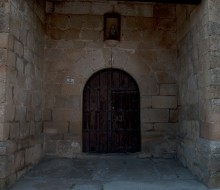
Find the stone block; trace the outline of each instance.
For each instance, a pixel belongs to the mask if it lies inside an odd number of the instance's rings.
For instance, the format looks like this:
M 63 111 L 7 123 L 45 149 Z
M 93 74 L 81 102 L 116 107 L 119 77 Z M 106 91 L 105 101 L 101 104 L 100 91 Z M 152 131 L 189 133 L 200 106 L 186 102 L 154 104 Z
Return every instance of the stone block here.
M 152 106 L 152 97 L 150 96 L 142 96 L 141 99 L 141 108 L 151 108 Z
M 63 141 L 58 141 L 57 153 L 59 156 L 70 157 L 70 158 L 72 157 L 76 154 L 77 154 L 81 152 L 81 146 L 79 142 L 74 142 L 71 140 L 61 140 Z
M 207 34 L 205 35 L 209 36 L 218 35 L 220 34 L 220 23 L 216 23 L 216 22 L 209 21 L 207 25 L 207 30 L 206 28 L 207 32 L 206 30 Z
M 9 136 L 11 140 L 13 139 L 17 139 L 19 137 L 20 133 L 18 132 L 20 132 L 19 123 L 10 123 L 10 136 Z
M 143 109 L 141 115 L 141 121 L 144 122 L 148 123 L 152 122 L 156 122 L 160 123 L 161 122 L 166 122 L 164 123 L 168 122 L 169 118 L 169 110 L 167 109 Z
M 26 151 L 22 150 L 15 153 L 15 161 L 14 159 L 15 163 L 15 167 L 16 171 L 19 170 L 20 170 L 24 168 L 25 159 L 24 161 L 25 157 L 25 152 Z
M 157 79 L 159 83 L 176 83 L 177 81 L 177 79 L 176 72 L 161 71 L 157 71 L 156 74 Z
M 175 18 L 176 14 L 176 13 L 175 9 L 176 11 L 175 5 L 158 5 L 154 6 L 154 12 L 153 16 L 155 17 L 162 18 Z
M 35 122 L 35 135 L 41 135 L 43 130 L 43 126 L 42 121 L 38 121 L 40 122 Z
M 126 70 L 130 73 L 137 79 L 144 77 L 145 75 L 147 75 L 145 74 L 150 72 L 150 68 L 148 64 L 146 64 L 146 62 L 137 55 L 131 55 L 127 57 L 124 57 L 124 60 L 127 60 L 127 63 L 125 63 L 125 70 Z M 121 56 L 119 55 L 118 55 L 119 57 Z
M 66 29 L 68 24 L 69 18 L 69 16 L 68 15 L 58 14 L 49 14 L 47 18 L 47 22 L 49 26 L 49 27 L 53 28 Z
M 85 17 L 81 15 L 69 15 L 69 26 L 71 29 L 75 29 L 79 30 L 82 29 L 83 24 L 85 20 Z
M 41 144 L 37 144 L 29 148 L 25 149 L 25 165 L 36 164 L 42 156 L 42 146 Z
M 82 85 L 80 84 L 76 81 L 73 85 L 71 84 L 63 84 L 62 87 L 61 94 L 65 96 L 78 96 L 82 94 Z
M 171 141 L 176 141 L 176 137 L 178 129 L 178 124 L 174 123 L 158 123 L 154 124 L 154 129 L 157 133 L 158 132 L 162 133 L 164 137 L 169 139 Z
M 173 96 L 177 95 L 177 85 L 175 84 L 160 84 L 160 95 L 165 96 L 172 96 L 173 94 Z
M 9 141 L 0 141 L 0 147 L 5 147 L 6 149 L 6 151 L 8 155 L 12 155 L 16 150 L 17 152 L 18 147 L 17 149 L 17 142 L 12 140 L 7 140 Z
M 217 123 L 203 123 L 203 125 L 202 125 L 200 133 L 201 137 L 209 140 L 218 141 L 220 140 L 220 129 L 219 131 L 220 126 L 219 122 Z
M 135 4 L 129 4 L 122 3 L 118 4 L 115 8 L 115 11 L 120 13 L 121 15 L 126 16 L 132 16 L 136 15 L 136 11 Z
M 204 95 L 208 98 L 213 99 L 219 99 L 220 97 L 220 86 L 207 86 L 205 91 L 206 95 Z
M 170 111 L 169 122 L 173 123 L 177 123 L 179 120 L 179 110 L 177 109 L 171 109 Z
M 139 25 L 137 24 L 137 20 L 140 20 L 135 18 L 137 17 L 126 17 L 124 18 L 123 19 L 123 25 L 122 26 L 123 30 L 137 30 Z
M 26 63 L 24 67 L 24 74 L 27 76 L 33 76 L 34 72 L 34 66 L 30 63 Z
M 6 147 L 1 147 L 0 145 L 0 156 L 6 155 L 7 154 L 7 150 Z
M 28 167 L 25 167 L 27 168 L 22 168 L 24 169 L 20 170 L 16 173 L 16 178 L 19 179 L 23 176 L 24 176 L 25 172 L 26 174 L 28 170 Z M 29 168 L 30 170 L 30 166 L 29 164 Z
M 64 140 L 66 140 L 76 142 L 80 142 L 81 140 L 81 135 L 65 134 L 64 135 L 63 141 Z
M 60 84 L 64 82 L 65 80 L 65 76 L 69 75 L 66 73 L 68 72 L 51 72 L 49 71 L 45 73 L 45 77 L 48 84 L 49 83 L 47 87 L 47 90 L 50 86 Z M 56 86 L 50 91 L 55 92 L 54 88 L 58 88 L 58 86 Z
M 56 3 L 56 6 L 55 7 L 56 13 L 71 14 L 81 15 L 85 15 L 89 13 L 90 13 L 91 7 L 91 3 L 89 2 L 66 2 L 64 5 L 61 1 L 60 3 Z
M 82 121 L 78 121 L 74 122 L 70 122 L 69 131 L 70 129 L 69 133 L 75 136 L 82 136 Z
M 176 39 L 177 37 L 175 32 L 167 31 L 163 31 L 163 30 L 159 32 L 158 35 L 158 40 L 156 44 L 159 47 L 165 49 L 169 49 L 176 50 Z
M 6 83 L 3 79 L 1 82 L 0 80 L 0 102 L 3 103 L 6 101 Z
M 7 50 L 5 49 L 0 49 L 0 65 L 6 65 L 7 61 Z
M 134 61 L 135 57 L 131 58 L 131 60 L 128 61 L 130 55 L 127 51 L 120 49 L 115 49 L 111 51 L 114 56 L 112 64 L 112 68 L 113 67 L 121 69 L 124 69 L 124 67 L 127 71 L 126 65 L 128 64 L 128 67 L 132 67 L 130 62 L 129 64 L 128 62 L 130 61 L 131 63 L 132 58 Z M 106 61 L 108 61 L 108 63 L 109 68 L 111 64 L 110 57 L 107 57 L 110 59 L 106 60 L 106 57 L 105 60 Z M 143 62 L 139 64 L 141 65 L 140 67 L 142 66 Z M 97 59 L 97 62 L 102 61 Z M 102 68 L 104 68 L 102 67 L 104 66 L 99 64 Z M 96 64 L 97 66 L 98 64 L 98 63 Z M 131 73 L 131 71 L 128 72 Z M 92 69 L 92 64 L 91 67 Z M 135 64 L 134 62 L 133 64 Z M 99 69 L 98 67 L 97 69 Z M 145 68 L 146 70 L 146 67 Z M 129 69 L 130 71 L 130 68 Z M 135 74 L 135 71 L 134 72 Z
M 219 18 L 220 15 L 219 14 L 220 5 L 219 5 L 218 1 L 214 0 L 210 0 L 208 3 L 208 10 L 209 10 L 208 12 L 209 20 L 213 22 L 220 23 Z
M 52 119 L 52 113 L 51 109 L 44 109 L 43 114 L 43 120 L 46 121 L 51 121 Z
M 219 180 L 220 176 L 219 173 L 216 173 L 216 174 L 210 177 L 207 183 L 209 187 L 216 188 L 217 189 L 220 185 L 220 181 Z
M 46 154 L 51 154 L 55 155 L 57 151 L 56 152 L 57 148 L 57 141 L 55 140 L 47 140 L 45 143 L 45 150 Z
M 152 108 L 176 108 L 177 106 L 177 97 L 175 96 L 152 96 Z
M 109 4 L 101 2 L 93 2 L 91 6 L 91 13 L 95 15 L 102 15 L 100 16 L 104 15 L 104 14 L 112 11 L 112 6 Z
M 55 96 L 55 108 L 60 108 L 75 109 L 79 109 L 80 106 L 81 108 L 81 96 Z
M 136 4 L 136 16 L 143 17 L 153 17 L 154 7 L 153 5 L 149 4 Z
M 41 92 L 35 92 L 37 93 L 32 93 L 32 104 L 34 107 L 38 107 L 42 105 L 42 96 Z
M 40 142 L 40 144 L 35 144 L 34 147 L 34 152 L 33 159 L 35 165 L 42 157 L 43 155 L 43 146 Z
M 34 122 L 30 122 L 30 136 L 35 135 L 39 134 L 37 133 L 36 132 L 36 126 Z
M 52 13 L 53 11 L 53 3 L 52 2 L 48 2 L 47 0 L 46 5 L 46 13 Z
M 67 133 L 69 129 L 69 123 L 66 121 L 61 121 L 59 122 L 44 122 L 44 133 L 49 134 L 63 133 Z
M 1 180 L 0 178 L 0 189 L 6 189 L 7 187 L 7 185 L 8 183 L 6 178 L 2 178 Z
M 81 30 L 80 35 L 80 39 L 83 40 L 89 40 L 98 41 L 100 38 L 100 31 L 96 30 L 98 31 L 94 30 Z
M 125 30 L 124 32 L 123 30 L 123 35 L 122 40 L 125 41 L 142 41 L 143 37 L 142 39 L 142 32 L 137 30 L 135 32 L 135 30 L 133 31 L 129 30 Z
M 16 108 L 15 117 L 15 121 L 25 121 L 26 119 L 26 107 L 22 105 L 20 105 L 16 106 L 15 110 Z
M 33 164 L 33 156 L 34 154 L 33 147 L 32 147 L 25 149 L 25 165 L 28 165 Z
M 27 41 L 26 39 L 27 43 L 26 44 L 27 48 L 32 49 L 34 46 L 35 48 L 37 44 L 36 44 L 33 32 L 31 29 L 27 34 Z M 34 48 L 33 50 L 35 50 Z
M 25 73 L 24 72 L 24 60 L 18 57 L 17 56 L 16 65 L 17 71 L 21 74 Z
M 8 35 L 10 34 L 6 33 L 0 33 L 0 48 L 7 49 L 8 47 Z
M 5 122 L 5 106 L 4 105 L 0 105 L 0 120 L 2 123 Z
M 9 137 L 10 125 L 7 123 L 0 123 L 0 141 L 5 141 L 9 139 Z
M 19 132 L 19 137 L 21 138 L 25 138 L 29 136 L 30 136 L 30 123 L 22 122 L 20 123 Z
M 167 50 L 158 50 L 157 53 L 157 61 L 155 65 L 153 66 L 155 69 L 155 70 L 172 71 L 176 71 L 177 67 L 177 64 L 176 57 L 177 59 L 176 50 L 169 50 L 165 49 Z M 164 65 L 166 65 L 165 69 L 164 66 Z
M 141 79 L 138 83 L 139 84 L 140 92 L 141 96 L 158 95 L 159 95 L 159 85 L 156 79 L 156 78 L 153 73 L 148 73 L 147 75 L 142 78 Z
M 1 11 L 0 14 L 0 32 L 9 32 L 9 14 L 5 13 Z
M 24 46 L 20 41 L 16 40 L 14 42 L 14 49 L 15 53 L 17 53 L 21 58 L 24 54 Z
M 210 85 L 218 85 L 219 87 L 220 83 L 220 68 L 217 68 L 209 70 L 210 80 Z
M 10 11 L 10 3 L 7 1 L 1 0 L 0 3 L 0 12 L 7 13 L 11 12 Z
M 159 29 L 175 32 L 177 30 L 176 25 L 176 18 L 170 18 L 172 19 L 166 18 L 161 18 L 159 19 L 158 20 L 158 29 Z
M 85 15 L 84 22 L 82 27 L 83 29 L 96 30 L 101 31 L 102 29 L 103 21 L 102 16 L 92 15 L 87 15 L 86 17 Z
M 43 121 L 42 120 L 42 110 L 41 106 L 37 106 L 39 107 L 35 108 L 34 113 L 34 121 L 39 122 Z
M 0 156 L 0 179 L 2 179 L 8 176 L 9 172 L 7 169 L 8 165 L 8 157 L 4 155 L 5 156 Z
M 33 53 L 30 49 L 25 46 L 24 49 L 24 59 L 30 63 L 32 63 L 34 58 L 34 54 Z
M 7 64 L 9 66 L 13 68 L 15 68 L 16 64 L 16 56 L 14 52 L 10 51 L 8 51 Z
M 45 4 L 41 5 L 39 3 L 35 3 L 34 6 L 34 11 L 36 15 L 40 20 L 42 23 L 45 23 L 46 18 L 45 9 Z M 39 1 L 40 3 L 44 3 L 45 2 Z

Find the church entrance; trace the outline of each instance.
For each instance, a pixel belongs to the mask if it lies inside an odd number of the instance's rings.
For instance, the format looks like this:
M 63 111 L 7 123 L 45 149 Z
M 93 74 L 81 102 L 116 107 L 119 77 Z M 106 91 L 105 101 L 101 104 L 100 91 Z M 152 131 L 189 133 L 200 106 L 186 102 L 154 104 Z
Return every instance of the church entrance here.
M 94 74 L 88 81 L 84 88 L 83 101 L 83 152 L 108 153 L 135 152 L 140 151 L 140 96 L 138 87 L 134 79 L 130 75 L 123 71 L 118 69 L 105 69 Z

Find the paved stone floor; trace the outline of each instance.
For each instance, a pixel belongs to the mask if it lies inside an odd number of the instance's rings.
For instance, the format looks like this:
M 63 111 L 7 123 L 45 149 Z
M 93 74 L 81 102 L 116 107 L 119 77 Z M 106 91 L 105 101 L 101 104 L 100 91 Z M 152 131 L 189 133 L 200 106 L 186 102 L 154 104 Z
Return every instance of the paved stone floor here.
M 66 158 L 58 158 L 48 157 L 44 159 L 36 166 L 16 183 L 10 190 L 208 190 L 208 188 L 194 177 L 189 171 L 174 160 L 168 159 L 152 159 L 142 158 L 138 156 L 130 155 L 102 155 L 98 156 L 89 156 L 87 157 L 70 159 Z

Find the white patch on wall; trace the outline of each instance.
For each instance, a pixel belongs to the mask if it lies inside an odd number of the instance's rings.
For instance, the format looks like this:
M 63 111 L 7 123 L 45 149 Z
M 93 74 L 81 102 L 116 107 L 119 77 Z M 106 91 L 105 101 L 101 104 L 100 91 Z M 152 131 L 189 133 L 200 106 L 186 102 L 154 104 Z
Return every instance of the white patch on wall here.
M 70 77 L 72 76 L 67 76 L 65 80 L 65 83 L 68 84 L 73 85 L 75 81 L 74 78 Z

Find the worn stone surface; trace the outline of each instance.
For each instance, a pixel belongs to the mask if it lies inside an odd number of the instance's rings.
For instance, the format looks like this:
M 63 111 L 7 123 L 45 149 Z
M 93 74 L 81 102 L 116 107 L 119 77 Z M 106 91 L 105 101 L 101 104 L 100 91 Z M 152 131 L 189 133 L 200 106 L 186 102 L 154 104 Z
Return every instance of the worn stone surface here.
M 168 4 L 119 2 L 110 1 L 106 2 L 100 0 L 79 2 L 73 1 L 59 2 L 54 3 L 42 1 L 34 0 L 0 1 L 0 103 L 0 144 L 0 155 L 4 157 L 0 165 L 1 173 L 0 184 L 1 188 L 12 183 L 26 172 L 34 164 L 43 156 L 43 140 L 46 154 L 70 157 L 81 154 L 82 150 L 82 127 L 83 89 L 90 76 L 101 69 L 114 67 L 125 71 L 135 79 L 139 87 L 141 103 L 141 142 L 142 152 L 151 157 L 176 157 L 177 151 L 179 159 L 207 184 L 214 187 L 219 186 L 219 144 L 216 142 L 220 140 L 219 126 L 220 100 L 219 92 L 220 76 L 219 63 L 220 23 L 219 4 L 218 0 L 205 0 L 199 5 Z M 121 40 L 113 46 L 103 41 L 103 14 L 113 10 L 121 14 Z M 77 188 L 97 188 L 91 185 Z M 115 189 L 118 183 L 110 183 Z M 127 188 L 133 184 L 125 183 Z M 45 136 L 44 140 L 41 135 L 43 132 Z M 109 184 L 103 187 L 109 188 Z M 67 81 L 73 79 L 72 83 Z
M 6 146 L 5 161 L 0 160 L 0 164 L 6 165 L 1 170 L 2 175 L 0 176 L 1 188 L 4 188 L 15 181 L 23 175 L 32 165 L 37 163 L 42 156 L 43 145 L 43 139 L 40 139 L 39 126 L 40 121 L 42 126 L 42 86 L 43 69 L 42 65 L 44 47 L 44 25 L 45 21 L 44 14 L 44 2 L 43 4 L 36 1 L 29 1 L 23 0 L 21 1 L 8 1 L 0 2 L 0 63 L 1 67 L 0 72 L 0 77 L 1 91 L 0 96 L 2 105 L 2 109 L 0 131 L 0 141 L 6 143 L 2 146 Z M 12 149 L 6 145 L 8 144 L 12 144 L 16 141 L 19 145 Z M 4 64 L 7 68 L 7 70 L 5 69 Z
M 178 189 L 191 190 L 191 189 L 198 190 L 211 190 L 199 181 L 185 168 L 173 159 L 150 159 L 144 154 L 137 155 L 118 155 L 110 156 L 112 155 L 89 156 L 81 158 L 68 159 L 66 158 L 56 158 L 50 157 L 46 158 L 35 167 L 13 186 L 10 188 L 13 190 L 43 189 L 48 190 L 52 188 L 61 189 L 86 190 L 117 190 L 125 189 L 132 190 L 136 189 L 141 190 L 149 189 L 160 190 L 174 190 Z
M 44 132 L 48 135 L 63 135 L 64 139 L 53 139 L 54 145 L 52 146 L 51 139 L 47 136 L 48 141 L 47 145 L 49 153 L 68 156 L 72 156 L 73 149 L 69 139 L 77 145 L 75 153 L 81 152 L 82 146 L 82 112 L 83 104 L 82 99 L 84 86 L 89 77 L 99 70 L 112 67 L 124 70 L 136 80 L 140 90 L 141 100 L 141 128 L 148 124 L 157 123 L 167 123 L 163 126 L 169 127 L 169 122 L 176 123 L 178 112 L 170 112 L 170 109 L 177 109 L 177 102 L 176 77 L 174 73 L 177 71 L 176 58 L 176 47 L 175 43 L 176 37 L 175 6 L 161 5 L 154 6 L 154 3 L 145 3 L 137 4 L 105 2 L 76 2 L 71 1 L 63 3 L 56 2 L 54 12 L 51 11 L 52 6 L 48 1 L 47 6 L 47 38 L 45 50 L 45 97 Z M 103 43 L 103 18 L 104 10 L 111 10 L 111 6 L 121 14 L 121 41 L 112 47 L 106 42 Z M 169 140 L 172 145 L 175 142 L 175 138 L 167 138 L 165 132 L 162 130 L 157 142 L 163 143 L 166 148 Z M 155 143 L 158 150 L 156 156 L 163 156 L 162 148 L 160 149 L 159 143 Z M 152 139 L 148 137 L 148 141 L 141 141 L 153 145 L 155 136 L 152 133 Z M 172 156 L 176 149 L 171 146 L 165 150 L 171 152 Z M 70 84 L 65 81 L 69 78 L 74 79 L 74 83 Z M 140 151 L 150 153 L 150 149 L 144 148 Z M 114 58 L 111 64 L 111 54 Z M 71 137 L 72 133 L 78 137 Z M 55 151 L 50 148 L 56 146 Z M 141 138 L 146 138 L 143 133 Z M 165 153 L 165 158 L 169 153 Z M 63 151 L 62 146 L 67 152 Z
M 180 66 L 179 87 L 179 99 L 181 107 L 179 120 L 180 122 L 179 131 L 178 152 L 178 156 L 183 163 L 188 167 L 208 185 L 214 187 L 219 187 L 219 173 L 215 170 L 219 170 L 220 166 L 218 164 L 213 167 L 210 164 L 210 159 L 219 158 L 212 150 L 212 144 L 216 142 L 216 147 L 220 139 L 219 126 L 219 110 L 218 91 L 219 81 L 218 56 L 219 48 L 217 44 L 219 40 L 218 31 L 218 22 L 215 18 L 220 18 L 219 11 L 217 14 L 218 4 L 216 0 L 208 0 L 202 2 L 198 7 L 192 6 L 177 6 L 177 26 L 177 32 L 179 47 L 178 62 Z M 204 42 L 201 45 L 201 40 Z M 186 17 L 189 15 L 190 19 Z

